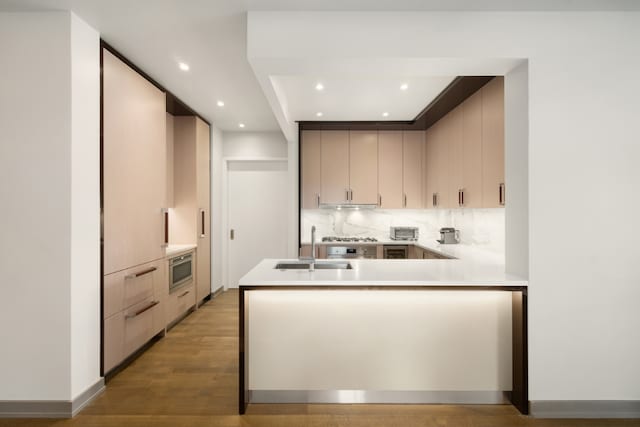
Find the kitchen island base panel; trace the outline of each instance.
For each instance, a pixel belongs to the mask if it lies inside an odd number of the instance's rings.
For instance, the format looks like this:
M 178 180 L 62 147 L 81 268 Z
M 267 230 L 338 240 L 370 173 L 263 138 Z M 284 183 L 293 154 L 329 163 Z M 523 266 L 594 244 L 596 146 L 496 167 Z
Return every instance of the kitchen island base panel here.
M 526 340 L 526 287 L 510 286 L 371 286 L 261 286 L 240 286 L 239 413 L 245 413 L 248 403 L 281 403 L 296 402 L 319 403 L 503 403 L 510 401 L 522 414 L 528 414 Z M 470 339 L 471 343 L 446 336 L 447 327 L 430 326 L 424 329 L 436 334 L 427 338 L 432 346 L 440 341 L 451 348 L 439 355 L 419 340 L 420 323 L 412 323 L 410 318 L 418 313 L 418 320 L 425 321 L 424 315 L 416 311 L 415 301 L 408 304 L 414 307 L 407 311 L 381 310 L 376 308 L 366 316 L 376 315 L 405 323 L 400 334 L 406 341 L 400 340 L 401 351 L 382 349 L 386 356 L 376 361 L 377 353 L 369 350 L 359 353 L 350 341 L 362 340 L 363 336 L 376 337 L 366 327 L 370 319 L 359 319 L 362 303 L 349 319 L 351 308 L 340 307 L 318 312 L 310 304 L 300 313 L 291 299 L 296 292 L 319 292 L 330 295 L 338 302 L 350 293 L 375 300 L 381 295 L 403 294 L 411 302 L 419 293 L 432 295 L 436 299 L 460 297 L 460 301 L 467 300 L 467 309 L 454 309 L 460 319 L 447 319 L 446 310 L 438 312 L 437 306 L 431 306 L 429 316 L 441 316 L 441 321 L 451 322 Z M 269 363 L 280 364 L 278 349 L 282 343 L 276 340 L 270 345 L 264 341 L 256 347 L 255 337 L 265 333 L 264 327 L 281 326 L 283 321 L 291 324 L 280 335 L 287 338 L 293 330 L 293 347 L 313 349 L 315 336 L 334 321 L 346 321 L 350 324 L 325 356 L 318 370 L 324 372 L 337 366 L 343 372 L 326 383 L 302 362 L 289 358 L 282 367 L 291 367 L 294 375 L 263 376 Z M 279 305 L 286 300 L 298 318 L 286 320 L 286 310 L 275 309 L 276 318 L 266 322 L 252 314 L 266 313 L 253 295 L 264 294 L 267 299 L 275 297 Z M 433 361 L 446 368 L 448 363 L 470 374 L 471 382 L 464 381 L 465 376 L 455 376 L 455 369 L 444 369 L 451 376 L 444 378 L 428 366 Z M 345 369 L 339 348 L 345 348 L 340 344 L 346 344 L 348 361 L 365 360 L 364 368 L 353 363 Z M 474 299 L 487 301 L 494 297 L 494 303 L 486 305 L 484 313 L 468 303 Z M 391 331 L 382 321 L 382 339 L 372 347 L 381 348 Z M 495 347 L 486 354 L 474 354 L 474 350 L 486 350 L 483 336 Z M 421 351 L 428 356 L 424 361 L 426 368 L 413 360 Z M 408 357 L 410 369 L 401 365 L 399 375 L 393 370 Z M 312 328 L 306 328 L 305 321 L 310 316 L 314 318 Z M 489 374 L 469 371 L 469 365 L 474 370 L 489 368 Z M 268 363 L 262 366 L 255 354 L 265 357 Z M 479 327 L 478 339 L 473 337 L 473 327 Z M 326 325 L 319 314 L 326 311 Z M 417 367 L 417 385 L 412 375 Z M 275 378 L 279 385 L 268 384 Z M 462 358 L 455 351 L 463 352 L 466 356 Z M 365 347 L 372 345 L 365 340 Z M 356 375 L 349 372 L 352 367 Z
M 511 404 L 511 392 L 507 391 L 388 391 L 362 390 L 249 390 L 249 399 L 251 403 L 272 404 L 284 403 L 313 404 L 438 404 L 465 404 L 469 405 L 484 404 Z
M 419 390 L 434 391 L 473 391 L 477 390 L 510 391 L 512 382 L 511 294 L 498 291 L 460 291 L 388 290 L 384 291 L 350 290 L 260 290 L 248 294 L 248 346 L 249 390 L 372 390 L 395 391 Z

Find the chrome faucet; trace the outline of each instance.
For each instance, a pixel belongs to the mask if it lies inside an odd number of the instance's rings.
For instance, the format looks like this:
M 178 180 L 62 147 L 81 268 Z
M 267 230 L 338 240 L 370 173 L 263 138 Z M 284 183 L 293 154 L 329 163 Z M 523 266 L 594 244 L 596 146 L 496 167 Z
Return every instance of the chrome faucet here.
M 309 257 L 299 257 L 300 260 L 308 261 L 310 262 L 309 267 L 309 271 L 314 271 L 315 269 L 315 263 L 316 259 L 315 257 L 316 249 L 316 245 L 315 238 L 316 228 L 314 224 L 311 229 L 311 256 Z

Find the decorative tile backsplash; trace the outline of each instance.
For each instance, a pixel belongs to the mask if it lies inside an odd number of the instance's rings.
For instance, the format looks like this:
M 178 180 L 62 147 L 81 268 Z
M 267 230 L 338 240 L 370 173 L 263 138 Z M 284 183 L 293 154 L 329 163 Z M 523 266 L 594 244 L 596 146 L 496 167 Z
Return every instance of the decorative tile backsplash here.
M 427 210 L 406 210 L 362 209 L 358 210 L 346 209 L 339 210 L 329 209 L 301 210 L 301 221 L 302 241 L 310 241 L 310 230 L 312 225 L 316 225 L 318 241 L 324 236 L 368 236 L 388 240 L 390 226 L 414 226 L 419 228 L 420 241 L 427 242 L 434 241 L 440 237 L 439 231 L 440 227 L 454 227 L 460 231 L 461 244 L 480 246 L 484 249 L 500 254 L 504 254 L 505 248 L 505 210 L 501 208 L 494 209 L 449 209 Z

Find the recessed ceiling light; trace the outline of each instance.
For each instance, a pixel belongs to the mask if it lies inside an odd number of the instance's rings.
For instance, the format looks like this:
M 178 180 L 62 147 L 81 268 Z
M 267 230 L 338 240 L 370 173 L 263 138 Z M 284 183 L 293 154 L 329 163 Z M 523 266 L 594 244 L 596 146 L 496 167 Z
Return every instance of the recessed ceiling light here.
M 183 62 L 180 62 L 179 64 L 179 68 L 184 71 L 189 71 L 190 68 L 189 65 Z
M 388 117 L 389 115 L 389 113 L 387 112 L 383 112 L 382 115 L 384 117 Z
M 217 106 L 219 107 L 223 107 L 225 104 L 222 100 L 218 100 L 217 102 Z
M 246 127 L 245 126 L 245 124 L 243 123 L 239 123 L 239 127 L 242 128 Z
M 322 117 L 323 115 L 323 113 L 321 112 L 317 112 L 316 115 L 318 117 Z
M 316 90 L 321 91 L 324 89 L 324 85 L 321 83 L 317 83 L 315 87 Z
M 407 83 L 403 83 L 402 85 L 401 83 L 400 90 L 406 91 L 404 90 L 407 90 L 409 86 L 408 85 Z

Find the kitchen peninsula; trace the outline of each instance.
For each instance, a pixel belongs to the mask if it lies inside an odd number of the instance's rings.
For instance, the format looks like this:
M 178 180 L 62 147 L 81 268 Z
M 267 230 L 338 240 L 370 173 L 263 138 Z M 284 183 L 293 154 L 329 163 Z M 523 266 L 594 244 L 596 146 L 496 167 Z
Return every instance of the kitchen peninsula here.
M 477 254 L 459 259 L 398 260 L 317 260 L 314 271 L 296 264 L 298 260 L 265 259 L 240 280 L 239 412 L 243 414 L 249 403 L 452 403 L 499 404 L 511 402 L 523 413 L 528 413 L 527 376 L 527 281 L 505 273 L 503 264 L 491 262 Z

